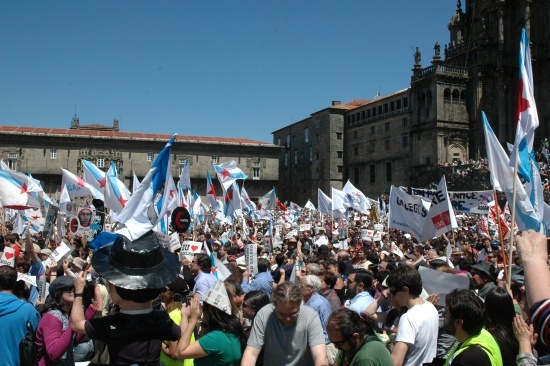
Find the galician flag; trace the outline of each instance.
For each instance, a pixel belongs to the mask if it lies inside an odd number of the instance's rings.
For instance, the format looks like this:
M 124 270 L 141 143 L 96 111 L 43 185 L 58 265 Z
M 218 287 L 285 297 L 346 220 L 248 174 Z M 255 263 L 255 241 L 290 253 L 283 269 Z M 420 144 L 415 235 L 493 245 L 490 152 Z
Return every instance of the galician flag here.
M 517 120 L 516 133 L 513 150 L 511 153 L 510 166 L 514 166 L 516 150 L 518 153 L 519 160 L 518 165 L 518 171 L 526 181 L 531 181 L 531 165 L 529 161 L 532 153 L 535 130 L 539 125 L 537 110 L 534 97 L 533 79 L 531 63 L 531 57 L 527 32 L 523 27 L 520 44 L 519 61 L 519 83 L 517 113 Z
M 238 179 L 244 179 L 249 178 L 241 169 L 237 167 L 237 163 L 234 161 L 228 161 L 230 162 L 225 162 L 217 165 L 213 164 L 212 165 L 217 174 L 219 180 L 222 186 L 225 191 Z

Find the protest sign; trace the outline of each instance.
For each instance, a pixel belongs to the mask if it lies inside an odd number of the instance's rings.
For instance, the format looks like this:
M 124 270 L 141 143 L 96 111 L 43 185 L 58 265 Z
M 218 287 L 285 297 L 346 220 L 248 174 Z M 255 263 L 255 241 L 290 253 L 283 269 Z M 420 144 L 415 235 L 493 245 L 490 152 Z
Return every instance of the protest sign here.
M 169 236 L 169 248 L 173 251 L 175 251 L 181 248 L 179 233 L 175 232 Z
M 257 244 L 253 243 L 251 244 L 246 244 L 245 247 L 245 260 L 246 266 L 250 273 L 251 274 L 255 275 L 258 273 L 257 264 Z
M 427 199 L 420 196 L 410 196 L 399 188 L 391 186 L 389 202 L 391 215 L 388 224 L 388 228 L 393 228 L 414 234 L 417 237 L 421 237 L 420 236 L 425 219 L 427 217 L 431 202 Z
M 50 255 L 43 263 L 45 266 L 50 267 L 53 260 L 54 260 L 58 263 L 59 263 L 72 252 L 73 248 L 65 243 L 64 241 L 61 241 Z
M 32 286 L 38 287 L 37 285 L 36 276 L 32 276 L 21 273 L 18 273 L 17 276 L 17 281 L 21 280 Z
M 263 238 L 263 242 L 264 250 L 265 252 L 270 253 L 272 252 L 272 243 L 271 238 L 270 236 L 266 236 Z
M 455 212 L 462 212 L 488 215 L 490 208 L 488 204 L 494 201 L 493 191 L 489 190 L 485 190 L 483 191 L 449 191 L 448 193 L 453 208 Z M 412 188 L 412 194 L 422 196 L 426 198 L 432 199 L 436 191 L 435 190 L 431 190 Z
M 309 231 L 311 228 L 311 224 L 300 224 L 300 228 L 299 228 L 301 232 L 305 231 Z
M 458 227 L 456 219 L 447 191 L 445 176 L 443 176 L 433 197 L 432 204 L 424 221 L 420 236 L 417 236 L 418 240 L 424 241 L 443 234 L 446 232 Z
M 374 224 L 374 230 L 379 231 L 379 232 L 383 231 L 384 227 L 384 225 L 382 224 Z
M 422 285 L 426 292 L 431 295 L 434 294 L 438 295 L 440 299 L 436 305 L 445 306 L 445 298 L 448 293 L 455 289 L 469 289 L 469 279 L 465 276 L 460 276 L 432 269 L 421 265 L 418 269 L 422 280 Z
M 371 239 L 375 242 L 383 240 L 382 239 L 382 234 L 384 233 L 380 232 L 376 232 L 373 236 L 373 239 Z
M 155 232 L 160 244 L 163 248 L 169 248 L 170 243 L 169 242 L 169 236 L 161 232 Z
M 59 211 L 59 207 L 53 204 L 50 204 L 45 218 L 45 222 L 44 227 L 42 233 L 42 237 L 46 240 L 48 240 L 53 234 L 53 229 L 55 225 L 56 220 L 58 211 Z
M 0 259 L 0 265 L 7 265 L 13 267 L 15 267 L 15 249 L 11 248 L 12 247 L 4 246 L 4 251 L 1 258 Z

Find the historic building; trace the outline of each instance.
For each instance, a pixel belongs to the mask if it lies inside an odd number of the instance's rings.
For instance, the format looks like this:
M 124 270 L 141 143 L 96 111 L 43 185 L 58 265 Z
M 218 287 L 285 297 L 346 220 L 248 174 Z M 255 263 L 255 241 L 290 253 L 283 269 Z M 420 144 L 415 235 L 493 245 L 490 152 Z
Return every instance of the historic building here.
M 172 136 L 165 134 L 122 132 L 119 128 L 119 122 L 115 119 L 112 126 L 94 125 L 80 125 L 78 118 L 74 116 L 69 129 L 58 129 L 30 127 L 0 126 L 0 156 L 9 167 L 25 173 L 29 172 L 37 179 L 41 181 L 46 192 L 52 194 L 61 189 L 61 167 L 79 175 L 83 174 L 81 159 L 89 160 L 105 171 L 109 168 L 111 162 L 115 162 L 122 181 L 131 189 L 134 171 L 140 180 L 147 174 L 156 156 Z M 280 147 L 268 143 L 242 138 L 206 137 L 178 135 L 172 147 L 172 172 L 175 179 L 179 178 L 179 167 L 189 161 L 192 189 L 204 196 L 206 189 L 206 170 L 209 169 L 213 180 L 216 180 L 214 171 L 211 165 L 234 160 L 249 177 L 246 181 L 246 189 L 251 198 L 261 196 L 277 185 Z M 218 196 L 222 194 L 220 185 L 215 183 Z
M 280 157 L 280 197 L 301 203 L 309 198 L 317 200 L 316 187 L 321 187 L 325 193 L 330 194 L 330 186 L 340 189 L 348 179 L 366 194 L 372 197 L 389 192 L 390 185 L 414 185 L 413 177 L 428 173 L 435 165 L 480 158 L 486 155 L 480 111 L 484 111 L 502 143 L 513 142 L 517 117 L 518 71 L 519 47 L 521 30 L 524 26 L 530 35 L 535 96 L 540 124 L 536 132 L 536 142 L 550 135 L 550 108 L 544 101 L 550 99 L 550 2 L 527 0 L 466 0 L 464 5 L 458 0 L 448 25 L 449 43 L 441 46 L 436 42 L 428 65 L 422 62 L 422 50 L 416 49 L 409 88 L 386 96 L 359 103 L 351 102 L 338 109 L 333 106 L 313 114 L 309 118 L 273 132 L 274 143 L 286 146 Z M 316 115 L 330 116 L 326 131 L 316 130 L 314 143 L 304 141 L 304 132 L 308 127 L 310 132 Z M 320 166 L 328 166 L 329 172 L 323 171 Z M 326 158 L 317 163 L 316 156 Z

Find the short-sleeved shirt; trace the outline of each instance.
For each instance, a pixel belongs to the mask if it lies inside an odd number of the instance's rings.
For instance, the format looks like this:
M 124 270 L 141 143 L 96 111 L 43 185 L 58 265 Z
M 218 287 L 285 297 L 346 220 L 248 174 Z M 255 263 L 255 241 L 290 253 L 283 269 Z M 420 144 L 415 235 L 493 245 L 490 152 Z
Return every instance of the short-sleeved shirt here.
M 401 316 L 398 326 L 395 342 L 403 342 L 408 344 L 408 350 L 404 362 L 405 365 L 420 366 L 426 363 L 430 363 L 436 355 L 439 318 L 438 313 L 433 304 L 426 301 L 422 304 L 419 304 L 414 306 Z
M 306 306 L 300 306 L 299 313 L 296 323 L 291 326 L 284 326 L 278 318 L 276 314 L 274 305 L 270 304 L 263 307 L 256 315 L 250 336 L 247 344 L 252 347 L 265 350 L 263 360 L 265 366 L 276 366 L 284 364 L 288 366 L 303 365 L 314 365 L 311 348 L 325 343 L 325 339 L 320 319 L 316 311 Z
M 176 341 L 181 337 L 181 328 L 173 322 L 165 311 L 153 311 L 143 314 L 132 314 L 120 313 L 101 318 L 94 318 L 86 321 L 85 326 L 86 334 L 92 339 L 96 339 L 108 344 L 111 364 L 159 364 L 161 344 L 163 340 Z
M 198 341 L 201 347 L 209 356 L 195 359 L 194 366 L 222 365 L 239 366 L 242 358 L 242 351 L 240 341 L 235 335 L 218 330 L 206 334 Z

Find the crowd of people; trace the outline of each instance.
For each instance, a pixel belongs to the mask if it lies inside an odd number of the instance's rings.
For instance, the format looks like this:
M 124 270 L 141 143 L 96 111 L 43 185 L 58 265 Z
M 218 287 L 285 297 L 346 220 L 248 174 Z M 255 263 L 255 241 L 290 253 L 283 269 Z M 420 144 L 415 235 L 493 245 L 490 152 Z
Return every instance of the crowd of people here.
M 0 320 L 5 336 L 0 343 L 0 354 L 7 365 L 25 364 L 19 345 L 26 336 L 32 336 L 38 365 L 72 365 L 76 362 L 124 365 L 380 365 L 544 365 L 549 350 L 550 282 L 546 236 L 529 231 L 516 236 L 518 254 L 509 259 L 505 253 L 509 242 L 480 235 L 477 229 L 478 217 L 471 215 L 459 220 L 459 228 L 433 240 L 420 242 L 407 233 L 385 228 L 371 236 L 365 236 L 365 231 L 375 227 L 364 214 L 346 222 L 321 221 L 304 212 L 293 224 L 287 223 L 265 241 L 265 226 L 252 222 L 249 228 L 229 227 L 195 228 L 193 237 L 180 237 L 204 243 L 203 252 L 184 257 L 163 248 L 153 231 L 133 241 L 119 235 L 103 232 L 94 240 L 104 243 L 99 247 L 78 236 L 63 239 L 74 251 L 59 264 L 48 259 L 58 244 L 44 241 L 39 235 L 20 237 L 11 233 L 2 238 L 3 246 L 13 248 L 16 254 L 14 266 L 0 265 Z M 467 285 L 441 294 L 429 294 L 423 286 L 421 267 L 467 278 Z M 212 257 L 211 252 L 231 273 L 223 281 L 214 275 Z M 256 266 L 252 268 L 244 253 L 247 244 L 254 244 Z M 21 280 L 21 275 L 36 276 L 36 283 Z M 508 279 L 505 268 L 512 261 L 512 277 Z M 298 230 L 303 223 L 309 223 L 309 229 Z

